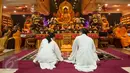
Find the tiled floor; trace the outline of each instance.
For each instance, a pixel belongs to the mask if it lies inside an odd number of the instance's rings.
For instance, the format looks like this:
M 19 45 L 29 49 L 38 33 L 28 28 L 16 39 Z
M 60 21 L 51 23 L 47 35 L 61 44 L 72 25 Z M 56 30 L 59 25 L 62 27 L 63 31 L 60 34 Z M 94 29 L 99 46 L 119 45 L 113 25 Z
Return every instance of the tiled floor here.
M 129 51 L 130 47 L 129 49 L 124 49 L 120 48 L 122 49 L 118 49 L 114 48 L 117 50 L 123 53 L 130 55 L 130 49 Z
M 0 69 L 0 73 L 13 73 L 17 71 L 19 69 Z
M 0 53 L 0 61 L 4 60 L 5 58 L 14 54 L 14 50 L 12 49 L 8 49 L 10 50 L 6 49 L 2 52 L 4 53 Z
M 122 69 L 123 69 L 129 73 L 130 73 L 130 67 L 122 67 Z

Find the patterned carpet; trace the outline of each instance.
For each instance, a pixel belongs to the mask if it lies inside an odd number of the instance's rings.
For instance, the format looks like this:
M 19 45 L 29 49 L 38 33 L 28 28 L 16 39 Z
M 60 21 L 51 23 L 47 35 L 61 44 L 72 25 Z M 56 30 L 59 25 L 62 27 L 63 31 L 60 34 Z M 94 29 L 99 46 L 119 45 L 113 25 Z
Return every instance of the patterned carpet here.
M 98 52 L 98 56 L 100 59 L 101 60 L 120 60 L 121 58 L 116 56 L 112 54 L 107 52 L 100 49 L 98 49 L 97 52 Z M 20 60 L 33 60 L 35 57 L 37 53 L 37 50 L 34 50 L 34 51 L 26 55 L 19 59 Z M 63 57 L 64 57 L 64 56 L 63 55 Z

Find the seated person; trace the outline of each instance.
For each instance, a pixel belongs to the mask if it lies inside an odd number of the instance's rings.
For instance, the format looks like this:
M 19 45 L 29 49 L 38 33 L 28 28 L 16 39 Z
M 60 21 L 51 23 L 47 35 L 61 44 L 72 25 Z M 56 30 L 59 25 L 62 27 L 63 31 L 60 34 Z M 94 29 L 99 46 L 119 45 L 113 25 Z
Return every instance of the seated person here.
M 61 53 L 59 48 L 57 44 L 54 40 L 55 34 L 53 33 L 49 33 L 48 37 L 46 37 L 46 38 L 42 40 L 40 47 L 35 59 L 33 61 L 34 63 L 38 62 L 40 65 L 41 69 L 48 69 L 53 70 L 51 69 L 56 68 L 55 65 L 58 61 L 63 61 L 63 58 L 61 57 Z
M 18 39 L 15 39 L 14 34 L 20 31 L 16 31 L 18 30 L 18 25 L 16 25 L 12 28 L 14 29 L 10 29 L 10 33 L 8 37 L 7 48 L 8 49 L 15 49 L 16 47 L 15 48 L 15 43 L 19 43 L 18 42 L 14 42 L 16 41 L 14 40 L 19 41 Z M 20 35 L 19 36 L 20 38 Z M 18 46 L 18 45 L 17 44 L 17 46 Z
M 4 34 L 8 32 L 8 26 L 5 26 L 2 31 L 2 36 L 3 38 Z
M 5 49 L 5 44 L 7 40 L 7 36 L 3 36 L 5 37 L 0 38 L 0 50 L 4 51 L 2 50 Z
M 125 26 L 124 25 L 120 25 L 114 29 L 115 38 L 116 37 L 120 39 L 121 39 L 121 43 L 123 47 L 127 47 L 130 46 L 130 37 L 129 37 Z
M 10 34 L 8 35 L 7 48 L 8 49 L 15 49 L 15 40 L 13 36 L 13 34 L 17 32 L 17 29 L 15 25 L 12 30 L 11 28 L 10 30 Z
M 18 26 L 16 33 L 13 34 L 13 38 L 15 39 L 15 52 L 20 52 L 21 41 L 21 37 L 20 34 L 21 36 L 20 28 Z
M 6 48 L 6 43 L 7 45 L 6 41 L 7 42 L 9 36 L 10 36 L 12 28 L 11 30 L 11 27 L 8 27 L 7 32 L 4 32 L 2 38 L 0 38 L 0 46 L 4 48 Z
M 76 37 L 76 39 L 74 41 L 72 48 L 72 52 L 70 56 L 66 62 L 72 63 L 76 64 L 74 66 L 76 67 L 74 68 L 78 70 L 79 71 L 88 72 L 95 71 L 93 70 L 97 69 L 97 63 L 96 63 L 99 59 L 97 55 L 95 45 L 93 39 L 89 37 L 85 34 L 87 34 L 87 29 L 86 28 L 82 28 L 80 31 L 80 36 Z

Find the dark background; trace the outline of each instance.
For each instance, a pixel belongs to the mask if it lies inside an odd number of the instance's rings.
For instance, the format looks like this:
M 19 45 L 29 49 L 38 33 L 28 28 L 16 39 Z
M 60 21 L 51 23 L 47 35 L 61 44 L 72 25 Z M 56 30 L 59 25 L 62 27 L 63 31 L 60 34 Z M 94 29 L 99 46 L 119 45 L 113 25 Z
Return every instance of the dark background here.
M 101 14 L 106 16 L 108 21 L 110 25 L 114 25 L 120 23 L 120 18 L 122 17 L 122 13 L 113 13 L 109 14 L 107 13 L 103 13 Z

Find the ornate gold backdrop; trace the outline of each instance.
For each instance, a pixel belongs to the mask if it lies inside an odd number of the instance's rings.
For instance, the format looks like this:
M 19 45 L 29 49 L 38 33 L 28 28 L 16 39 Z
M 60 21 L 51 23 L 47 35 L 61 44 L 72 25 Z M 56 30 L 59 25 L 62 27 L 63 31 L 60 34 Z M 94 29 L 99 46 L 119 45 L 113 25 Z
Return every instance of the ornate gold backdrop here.
M 88 12 L 94 11 L 96 8 L 96 0 L 82 0 L 82 14 L 88 14 Z
M 63 10 L 66 6 L 68 8 L 69 12 L 73 18 L 74 14 L 74 12 L 72 6 L 68 1 L 65 1 L 61 3 L 59 7 L 59 9 L 57 13 L 58 18 L 62 12 L 63 14 Z
M 36 11 L 38 11 L 44 14 L 45 15 L 49 15 L 50 11 L 50 3 L 49 5 L 50 1 L 48 0 L 36 0 L 36 8 L 35 6 Z

